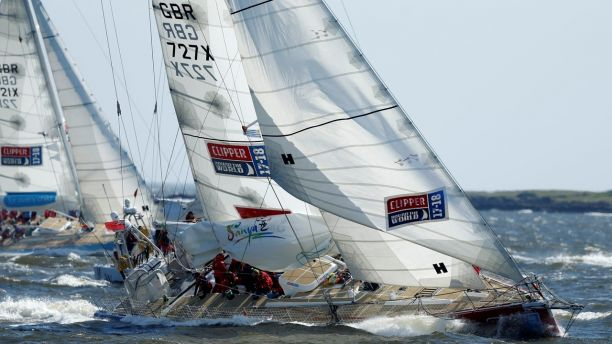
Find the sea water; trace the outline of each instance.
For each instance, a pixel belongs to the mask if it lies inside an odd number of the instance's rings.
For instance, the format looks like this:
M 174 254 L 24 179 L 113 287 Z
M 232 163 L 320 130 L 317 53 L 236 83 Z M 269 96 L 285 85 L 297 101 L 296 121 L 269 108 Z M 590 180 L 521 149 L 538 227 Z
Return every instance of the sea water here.
M 123 292 L 121 286 L 93 279 L 93 264 L 106 262 L 103 252 L 92 253 L 52 249 L 44 254 L 26 253 L 16 255 L 0 254 L 0 343 L 45 342 L 77 343 L 90 342 L 119 343 L 125 342 L 188 343 L 353 343 L 406 342 L 439 343 L 472 342 L 477 343 L 506 342 L 510 340 L 499 338 L 485 338 L 473 335 L 469 324 L 456 320 L 445 320 L 427 316 L 410 315 L 394 318 L 377 317 L 349 326 L 315 326 L 305 323 L 293 323 L 279 324 L 239 317 L 224 321 L 196 320 L 184 322 L 142 317 L 130 317 L 120 320 L 102 320 L 94 318 L 96 299 L 102 297 L 119 297 Z M 560 296 L 585 305 L 584 311 L 578 315 L 566 337 L 536 340 L 533 342 L 560 343 L 612 343 L 612 215 L 598 213 L 582 214 L 553 214 L 525 211 L 486 211 L 484 215 L 524 271 L 536 273 Z M 555 315 L 562 330 L 566 328 L 571 315 L 568 311 L 556 311 Z

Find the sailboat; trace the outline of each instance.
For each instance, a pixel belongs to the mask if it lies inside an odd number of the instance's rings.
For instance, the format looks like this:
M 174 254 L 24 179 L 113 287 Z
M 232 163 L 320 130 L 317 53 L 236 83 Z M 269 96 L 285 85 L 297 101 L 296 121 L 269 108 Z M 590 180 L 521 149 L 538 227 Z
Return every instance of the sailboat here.
M 0 205 L 7 209 L 36 211 L 41 215 L 45 209 L 62 215 L 31 227 L 55 229 L 49 235 L 35 234 L 6 246 L 7 250 L 26 250 L 73 246 L 100 249 L 100 244 L 112 246 L 113 235 L 105 230 L 104 225 L 113 210 L 121 212 L 125 199 L 131 200 L 131 207 L 139 209 L 152 203 L 147 187 L 130 158 L 103 118 L 98 105 L 83 80 L 44 8 L 40 0 L 2 0 L 0 4 L 0 96 L 0 143 L 2 147 L 2 162 L 0 177 Z M 83 232 L 78 221 L 92 228 Z
M 522 335 L 560 335 L 551 309 L 580 310 L 582 306 L 560 299 L 533 274 L 524 274 L 425 140 L 322 0 L 254 0 L 153 1 L 171 93 L 191 161 L 200 197 L 209 217 L 195 224 L 176 224 L 176 242 L 184 249 L 164 258 L 167 264 L 145 265 L 134 278 L 156 278 L 155 288 L 145 290 L 134 283 L 127 285 L 128 297 L 121 300 L 99 300 L 100 316 L 147 315 L 181 319 L 242 317 L 283 322 L 297 321 L 318 324 L 359 322 L 377 316 L 393 317 L 418 313 L 471 321 L 500 335 L 502 326 L 510 325 Z M 284 295 L 253 295 L 239 286 L 225 286 L 238 292 L 230 295 L 215 293 L 192 296 L 191 289 L 200 282 L 192 274 L 211 276 L 221 249 L 233 259 L 261 269 L 281 273 L 278 278 Z M 306 219 L 321 218 L 333 241 L 329 249 L 308 252 L 299 246 L 315 237 L 289 214 L 291 197 L 317 208 Z M 264 180 L 272 193 L 288 192 L 286 199 L 277 198 L 277 213 L 252 203 L 242 212 L 246 191 L 241 185 L 247 180 Z M 290 257 L 271 233 L 290 227 L 298 254 Z M 241 111 L 252 104 L 255 121 L 245 120 L 252 110 Z M 264 174 L 255 166 L 264 160 Z M 236 209 L 241 219 L 231 219 Z M 236 250 L 238 236 L 243 244 Z

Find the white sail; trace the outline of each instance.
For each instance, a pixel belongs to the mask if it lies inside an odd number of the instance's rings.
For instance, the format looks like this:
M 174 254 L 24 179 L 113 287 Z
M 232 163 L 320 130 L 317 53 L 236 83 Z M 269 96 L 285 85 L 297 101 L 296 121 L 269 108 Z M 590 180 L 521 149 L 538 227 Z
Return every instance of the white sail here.
M 353 278 L 360 280 L 394 285 L 432 287 L 441 287 L 483 289 L 484 286 L 473 266 L 462 261 L 413 243 L 383 231 L 378 231 L 332 215 L 334 219 L 325 216 L 335 242 L 344 260 L 349 267 Z
M 283 190 L 270 180 L 266 154 L 260 134 L 257 119 L 240 60 L 233 26 L 226 4 L 221 0 L 194 2 L 185 1 L 169 3 L 155 0 L 153 4 L 162 46 L 170 89 L 199 195 L 208 223 L 200 225 L 214 229 L 217 243 L 235 258 L 264 270 L 279 271 L 291 267 L 300 266 L 308 262 L 304 257 L 314 258 L 325 253 L 331 245 L 331 236 L 318 212 L 312 217 L 312 209 Z
M 118 140 L 111 130 L 109 124 L 104 120 L 98 105 L 70 57 L 57 31 L 39 0 L 34 0 L 36 13 L 44 40 L 62 109 L 66 122 L 83 204 L 82 209 L 86 220 L 101 223 L 108 221 L 111 210 L 120 211 L 124 205 L 123 200 L 128 199 L 132 201 L 132 206 L 139 210 L 144 205 L 153 205 L 151 194 L 129 156 L 120 146 Z M 136 197 L 133 196 L 138 189 Z
M 269 180 L 269 168 L 254 109 L 240 61 L 235 35 L 227 7 L 223 1 L 213 0 L 193 2 L 185 1 L 170 3 L 154 0 L 153 7 L 158 27 L 170 90 L 187 151 L 199 198 L 203 205 L 207 219 L 214 222 L 227 221 L 276 213 L 282 214 L 281 204 L 292 212 L 304 212 L 304 205 L 278 187 L 273 190 Z
M 61 132 L 64 126 L 60 116 L 55 113 L 52 103 L 49 85 L 44 75 L 41 54 L 36 43 L 36 31 L 28 13 L 27 2 L 15 0 L 3 0 L 0 4 L 0 143 L 1 149 L 0 182 L 1 206 L 8 208 L 18 208 L 26 210 L 43 209 L 55 209 L 65 212 L 79 209 L 79 203 L 65 145 L 62 141 Z
M 255 1 L 250 0 L 229 0 L 237 35 L 242 61 L 252 93 L 274 180 L 293 195 L 330 213 L 371 228 L 380 230 L 515 280 L 523 278 L 516 265 L 418 132 L 407 116 L 348 37 L 324 3 L 318 0 Z

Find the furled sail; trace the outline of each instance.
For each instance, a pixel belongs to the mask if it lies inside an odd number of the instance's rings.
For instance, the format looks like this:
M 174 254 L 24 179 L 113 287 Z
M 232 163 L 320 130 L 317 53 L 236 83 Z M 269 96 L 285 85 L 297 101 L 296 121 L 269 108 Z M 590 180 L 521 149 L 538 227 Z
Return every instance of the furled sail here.
M 67 126 L 70 142 L 83 203 L 83 214 L 86 220 L 101 223 L 107 221 L 112 210 L 120 211 L 124 205 L 123 200 L 128 199 L 132 201 L 132 206 L 139 210 L 144 205 L 153 205 L 151 193 L 129 156 L 120 146 L 118 140 L 111 130 L 109 125 L 103 118 L 98 105 L 70 57 L 57 31 L 39 0 L 34 0 L 36 13 L 44 40 L 56 87 Z
M 336 216 L 417 244 L 515 280 L 520 280 L 522 276 L 516 265 L 430 148 L 323 2 L 318 0 L 256 1 L 252 0 L 229 0 L 243 65 L 254 101 L 274 180 L 294 196 L 326 211 L 327 223 L 334 222 Z
M 233 25 L 226 4 L 221 0 L 168 2 L 153 0 L 153 8 L 157 22 L 170 90 L 198 192 L 207 220 L 215 231 L 222 231 L 216 238 L 219 244 L 235 258 L 260 268 L 277 271 L 304 261 L 301 257 L 320 253 L 315 248 L 330 247 L 331 237 L 319 214 L 311 218 L 309 206 L 291 196 L 271 181 L 266 153 L 260 133 L 254 108 L 240 60 Z M 229 231 L 235 231 L 236 240 L 228 240 Z M 267 225 L 273 226 L 274 230 L 267 231 Z M 283 235 L 270 235 L 282 231 Z M 267 223 L 262 232 L 262 223 Z M 185 232 L 185 238 L 191 233 Z
M 50 86 L 43 72 L 41 53 L 36 42 L 36 31 L 28 13 L 27 2 L 18 0 L 2 0 L 0 4 L 0 142 L 1 150 L 0 183 L 1 207 L 31 210 L 51 208 L 66 212 L 79 209 L 79 202 L 65 144 L 62 139 L 64 125 L 61 116 L 54 111 L 51 98 Z

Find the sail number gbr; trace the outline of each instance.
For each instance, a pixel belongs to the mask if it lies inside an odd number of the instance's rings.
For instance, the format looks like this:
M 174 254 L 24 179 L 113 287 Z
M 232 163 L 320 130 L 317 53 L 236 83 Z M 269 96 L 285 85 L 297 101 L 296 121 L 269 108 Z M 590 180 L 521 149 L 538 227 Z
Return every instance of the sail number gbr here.
M 198 26 L 196 17 L 190 4 L 183 4 L 160 2 L 159 9 L 163 18 L 161 23 L 160 34 L 166 38 L 167 59 L 171 59 L 170 64 L 176 77 L 196 79 L 197 80 L 212 80 L 217 81 L 213 71 L 214 56 L 212 55 L 210 46 L 200 41 L 201 31 L 195 28 Z
M 387 223 L 387 229 L 392 229 L 410 224 L 433 221 L 442 220 L 447 219 L 447 214 L 445 193 L 444 188 L 426 193 L 393 196 L 385 198 L 385 203 Z
M 265 146 L 261 145 L 257 146 L 220 144 L 211 142 L 207 142 L 207 146 L 215 172 L 219 174 L 252 177 L 270 177 L 270 170 L 267 157 L 265 151 Z

